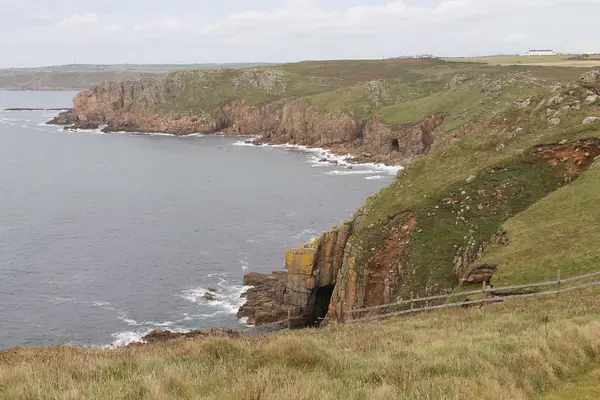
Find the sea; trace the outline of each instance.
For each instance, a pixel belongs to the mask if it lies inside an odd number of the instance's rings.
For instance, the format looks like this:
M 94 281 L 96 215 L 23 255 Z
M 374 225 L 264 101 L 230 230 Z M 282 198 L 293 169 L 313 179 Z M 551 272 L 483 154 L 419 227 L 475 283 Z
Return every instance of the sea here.
M 368 196 L 391 184 L 398 169 L 376 165 L 350 166 L 345 157 L 335 157 L 325 151 L 289 146 L 252 146 L 242 139 L 216 135 L 177 137 L 164 134 L 105 134 L 98 131 L 65 132 L 61 127 L 44 124 L 58 113 L 47 108 L 70 108 L 75 92 L 1 92 L 0 97 L 0 347 L 70 344 L 74 345 L 116 347 L 138 341 L 154 328 L 182 332 L 213 327 L 246 328 L 246 321 L 236 318 L 236 311 L 243 303 L 243 275 L 251 271 L 265 273 L 284 268 L 284 255 L 289 248 L 310 242 L 322 232 L 350 217 Z M 208 288 L 216 289 L 217 302 L 203 299 Z M 5 108 L 43 108 L 36 111 L 9 111 Z

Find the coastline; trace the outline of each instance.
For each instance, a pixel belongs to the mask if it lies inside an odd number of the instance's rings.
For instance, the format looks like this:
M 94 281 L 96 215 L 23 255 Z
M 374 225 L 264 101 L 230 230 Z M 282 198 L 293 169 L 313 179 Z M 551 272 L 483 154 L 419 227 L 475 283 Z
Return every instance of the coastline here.
M 166 133 L 128 132 L 121 132 L 130 135 L 163 136 L 181 138 L 193 137 L 216 136 L 229 137 L 239 139 L 237 142 L 229 144 L 235 146 L 243 146 L 261 148 L 270 148 L 282 150 L 291 150 L 306 153 L 308 162 L 316 167 L 320 166 L 341 167 L 371 168 L 383 171 L 392 179 L 394 174 L 402 167 L 395 166 L 387 166 L 382 164 L 368 163 L 357 163 L 352 161 L 352 156 L 348 154 L 342 155 L 333 154 L 330 150 L 321 148 L 290 144 L 266 144 L 258 145 L 245 143 L 244 139 L 246 140 L 256 138 L 255 136 L 238 136 L 228 135 L 221 133 L 216 133 L 208 135 L 201 134 L 178 135 Z M 117 348 L 133 344 L 145 342 L 145 337 L 153 331 L 149 331 L 135 337 L 125 334 L 128 332 L 116 332 L 115 335 L 120 334 L 124 334 L 119 336 L 112 336 L 115 340 L 111 343 L 106 343 L 95 345 L 77 345 L 65 343 L 65 346 L 83 347 L 112 348 Z M 180 337 L 203 336 L 204 329 L 200 331 L 190 330 L 176 330 L 170 331 L 172 335 L 163 335 L 163 337 L 170 339 L 175 339 Z M 271 332 L 274 329 L 262 328 L 259 326 L 247 325 L 241 320 L 241 328 L 237 331 L 253 335 Z M 91 130 L 80 129 L 75 132 L 99 134 L 108 134 L 101 131 L 101 129 Z M 64 132 L 57 125 L 58 132 Z M 44 122 L 39 124 L 48 127 Z M 322 161 L 326 156 L 328 161 Z M 226 329 L 224 328 L 210 328 L 213 329 Z M 165 329 L 170 329 L 165 324 Z M 281 254 L 281 260 L 285 256 Z M 331 163 L 335 160 L 335 164 Z

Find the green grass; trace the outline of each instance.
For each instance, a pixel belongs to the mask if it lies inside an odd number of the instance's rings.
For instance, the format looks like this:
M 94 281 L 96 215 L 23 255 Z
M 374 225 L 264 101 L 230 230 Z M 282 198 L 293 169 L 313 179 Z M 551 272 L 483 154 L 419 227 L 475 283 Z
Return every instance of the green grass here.
M 532 399 L 561 390 L 597 390 L 598 383 L 584 377 L 600 367 L 600 304 L 597 300 L 599 291 L 589 291 L 556 297 L 515 301 L 475 308 L 430 313 L 366 324 L 335 326 L 323 329 L 286 332 L 235 339 L 179 340 L 167 343 L 110 350 L 62 347 L 16 348 L 0 353 L 0 400 L 131 399 L 217 399 L 222 400 L 317 399 Z
M 557 271 L 561 269 L 563 277 L 575 276 L 600 270 L 600 249 L 597 245 L 597 239 L 600 234 L 600 170 L 597 164 L 573 183 L 560 189 L 533 205 L 529 209 L 506 222 L 502 227 L 507 231 L 510 241 L 509 246 L 496 246 L 489 248 L 480 263 L 499 264 L 499 269 L 493 280 L 494 285 L 502 286 L 555 279 Z
M 547 400 L 560 400 L 564 399 L 575 400 L 595 400 L 600 398 L 600 369 L 596 369 L 585 375 L 575 378 L 571 381 L 562 385 L 557 389 L 543 396 L 542 399 Z
M 567 64 L 577 60 L 570 60 L 568 59 L 575 56 L 573 55 L 536 56 L 505 55 L 505 56 L 470 57 L 465 57 L 447 58 L 443 60 L 450 61 L 464 62 L 485 63 L 491 65 L 539 64 L 556 63 L 558 64 L 563 63 Z M 595 57 L 591 57 L 589 58 L 582 58 L 582 60 L 590 60 L 593 61 L 599 59 Z
M 527 88 L 514 85 L 504 89 L 496 96 L 483 92 L 481 84 L 471 82 L 450 90 L 442 91 L 404 103 L 391 105 L 382 109 L 380 116 L 382 121 L 394 125 L 399 125 L 418 122 L 430 115 L 437 114 L 445 114 L 446 118 L 440 129 L 447 132 L 453 130 L 470 122 L 488 118 L 498 111 L 508 106 L 513 102 L 519 99 L 536 94 L 540 88 Z
M 417 228 L 408 257 L 394 262 L 403 266 L 394 285 L 394 295 L 407 298 L 410 292 L 421 295 L 450 291 L 456 287 L 464 266 L 455 271 L 454 259 L 471 239 L 479 245 L 491 243 L 493 234 L 499 230 L 505 221 L 518 215 L 556 189 L 563 183 L 561 167 L 553 169 L 543 160 L 532 161 L 527 155 L 532 147 L 541 143 L 554 143 L 564 140 L 573 140 L 600 135 L 598 126 L 581 127 L 582 115 L 591 111 L 584 106 L 581 111 L 560 112 L 563 123 L 559 129 L 548 129 L 545 108 L 534 110 L 541 98 L 548 98 L 556 93 L 545 93 L 534 86 L 531 93 L 531 105 L 523 109 L 510 103 L 486 118 L 448 133 L 438 133 L 436 139 L 438 147 L 426 157 L 415 162 L 389 187 L 370 197 L 354 217 L 354 242 L 361 250 L 355 267 L 359 274 L 368 266 L 374 249 L 384 249 L 388 233 L 395 223 L 393 218 L 408 212 L 417 216 Z M 482 188 L 487 194 L 504 182 L 517 182 L 516 190 L 504 199 L 504 203 L 478 209 L 481 202 L 477 191 Z M 463 215 L 466 221 L 457 221 L 456 209 L 447 208 L 442 200 L 448 197 L 457 197 L 471 209 Z M 583 94 L 569 88 L 565 88 L 565 104 Z M 586 272 L 589 268 L 579 268 L 584 263 L 592 261 L 588 258 L 573 266 L 571 272 Z M 523 276 L 522 281 L 528 283 L 544 279 L 537 274 Z M 490 167 L 501 164 L 506 171 L 490 173 Z M 501 253 L 497 260 L 485 258 L 479 263 L 497 262 L 505 256 Z M 535 247 L 539 236 L 531 234 L 530 245 Z M 471 184 L 464 182 L 471 174 L 478 178 Z M 585 242 L 584 246 L 590 247 L 590 242 Z M 588 199 L 595 199 L 591 193 Z

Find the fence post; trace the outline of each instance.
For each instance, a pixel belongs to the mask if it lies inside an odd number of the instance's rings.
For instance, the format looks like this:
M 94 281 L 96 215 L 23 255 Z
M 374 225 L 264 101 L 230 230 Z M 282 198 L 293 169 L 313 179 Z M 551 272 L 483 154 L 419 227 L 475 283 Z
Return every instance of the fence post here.
M 291 330 L 292 325 L 291 322 L 291 318 L 292 312 L 291 308 L 288 308 L 287 313 L 287 329 L 290 330 Z
M 414 294 L 411 290 L 410 297 L 411 300 L 410 305 L 410 309 L 413 310 L 414 308 L 414 304 L 413 300 L 414 298 Z
M 557 296 L 559 296 L 560 290 L 561 273 L 561 272 L 559 269 L 557 272 Z
M 482 283 L 482 307 L 485 307 L 486 303 L 486 283 L 484 280 Z

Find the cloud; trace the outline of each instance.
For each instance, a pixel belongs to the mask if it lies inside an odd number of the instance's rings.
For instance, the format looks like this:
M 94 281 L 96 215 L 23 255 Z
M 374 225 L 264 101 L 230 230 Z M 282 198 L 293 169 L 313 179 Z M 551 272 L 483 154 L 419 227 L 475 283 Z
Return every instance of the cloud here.
M 516 33 L 511 33 L 510 35 L 506 36 L 505 41 L 508 43 L 522 43 L 526 41 L 527 36 L 523 34 L 514 32 Z
M 289 61 L 308 59 L 356 58 L 376 58 L 425 53 L 440 55 L 476 55 L 500 53 L 521 53 L 532 47 L 551 47 L 560 51 L 577 50 L 584 47 L 587 52 L 596 45 L 592 38 L 600 36 L 600 25 L 596 23 L 594 15 L 600 15 L 600 0 L 389 0 L 256 0 L 252 2 L 230 0 L 227 6 L 212 2 L 209 7 L 201 1 L 175 0 L 164 2 L 153 0 L 131 0 L 121 8 L 116 0 L 93 0 L 77 3 L 75 10 L 67 0 L 58 0 L 51 8 L 40 3 L 37 9 L 41 16 L 29 20 L 28 29 L 22 30 L 17 22 L 0 27 L 0 54 L 13 54 L 12 65 L 26 64 L 31 65 L 71 62 L 74 53 L 84 62 L 104 63 L 135 62 L 177 63 L 184 62 Z M 23 7 L 17 4 L 13 10 L 15 21 L 22 15 Z M 25 53 L 17 50 L 26 45 L 34 51 Z M 56 11 L 72 10 L 69 14 L 60 15 Z
M 88 13 L 84 14 L 74 14 L 64 19 L 57 24 L 60 26 L 83 25 L 96 25 L 99 23 L 98 16 L 93 13 Z

